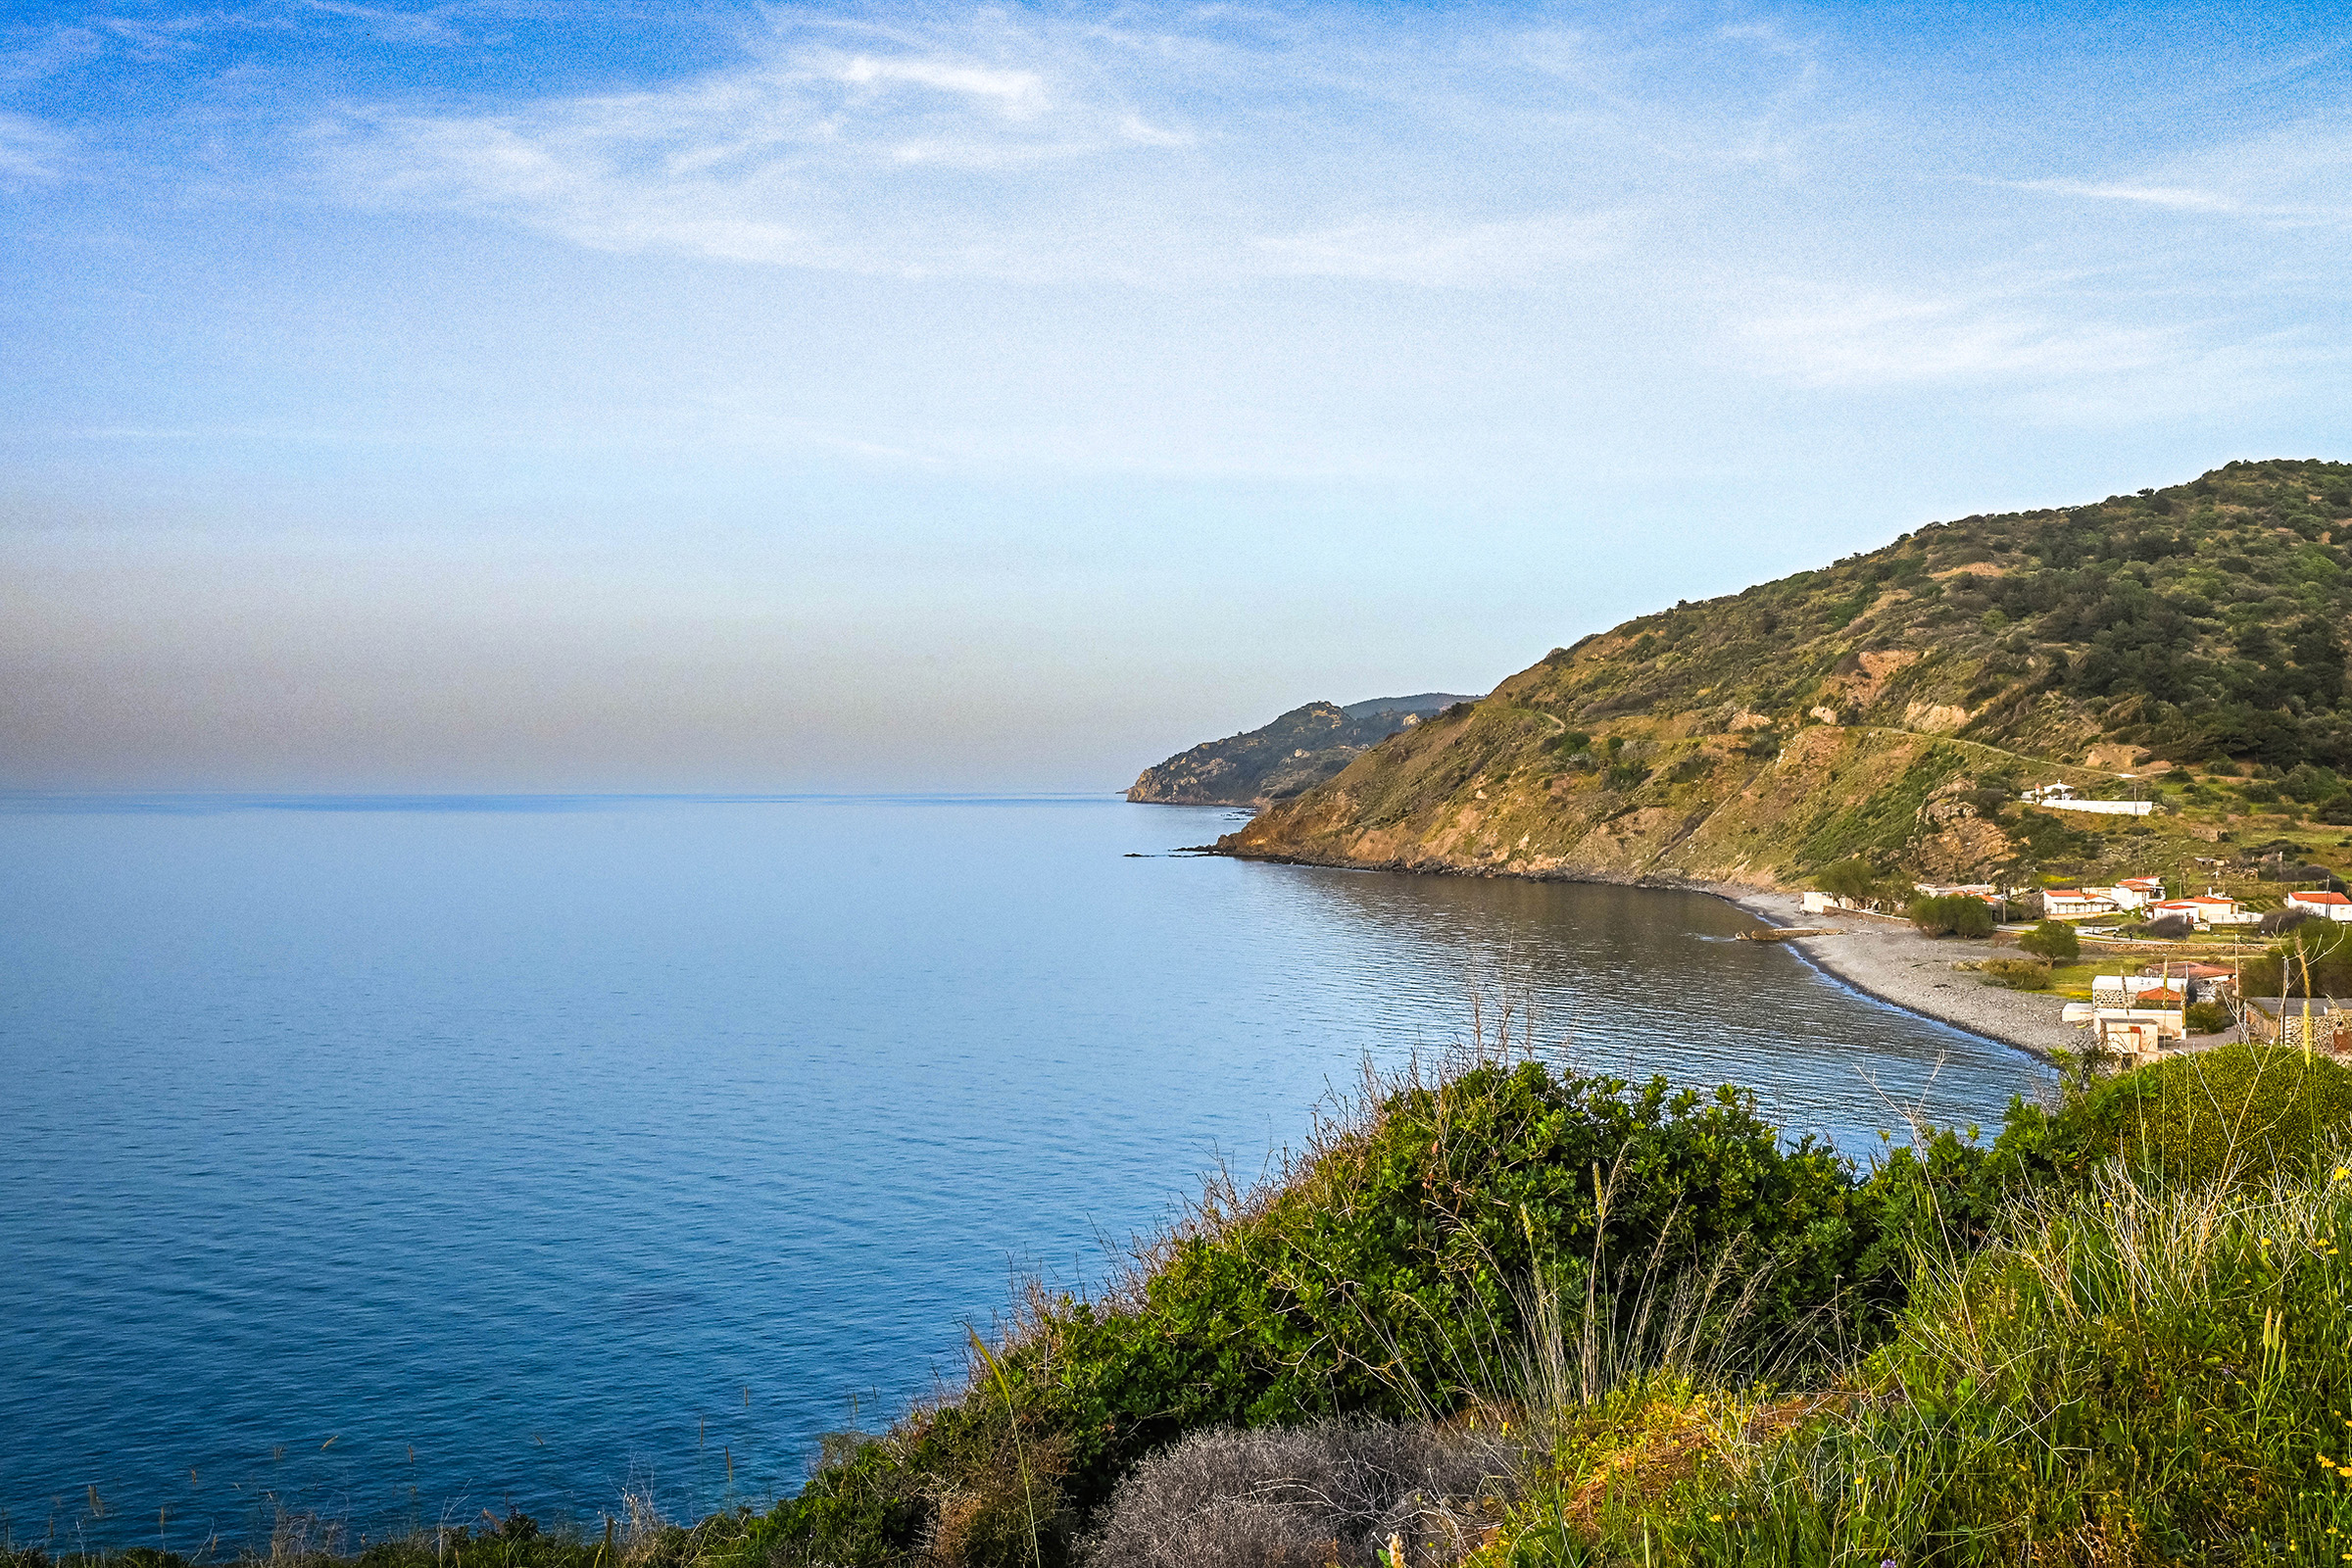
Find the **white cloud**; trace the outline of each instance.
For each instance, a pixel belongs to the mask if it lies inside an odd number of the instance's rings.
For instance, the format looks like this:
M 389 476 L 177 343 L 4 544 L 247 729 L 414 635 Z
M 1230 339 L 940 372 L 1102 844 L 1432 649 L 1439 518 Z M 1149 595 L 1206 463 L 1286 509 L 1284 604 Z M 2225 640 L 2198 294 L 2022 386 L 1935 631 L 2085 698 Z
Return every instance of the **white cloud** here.
M 1735 322 L 1734 335 L 1753 368 L 1808 385 L 1844 386 L 1974 381 L 2034 382 L 2059 378 L 2108 375 L 2146 368 L 2183 352 L 2184 338 L 2177 327 L 2120 324 L 2063 309 L 2053 289 L 2039 299 L 2015 291 L 1925 296 L 1797 285 Z
M 1018 14 L 985 13 L 966 21 L 891 28 L 787 23 L 735 67 L 653 91 L 554 100 L 500 113 L 434 114 L 357 108 L 317 125 L 314 142 L 337 185 L 362 203 L 451 206 L 540 228 L 587 246 L 897 275 L 978 274 L 1032 280 L 1108 277 L 1132 282 L 1313 275 L 1452 287 L 1517 283 L 1602 255 L 1624 193 L 1596 203 L 1579 188 L 1597 172 L 1615 188 L 1625 168 L 1604 145 L 1629 133 L 1562 115 L 1557 73 L 1500 50 L 1476 62 L 1476 91 L 1443 78 L 1460 63 L 1424 63 L 1368 49 L 1339 28 L 1235 39 L 1206 32 L 1142 32 Z M 1644 125 L 1632 140 L 1654 148 L 1660 130 Z
M 2124 202 L 2181 212 L 2231 213 L 2242 211 L 2241 204 L 2232 197 L 2190 187 L 2057 179 L 2012 182 L 2013 188 L 2094 200 Z
M 12 111 L 0 110 L 0 184 L 16 185 L 50 180 L 58 177 L 73 152 L 73 143 L 64 133 L 38 119 Z

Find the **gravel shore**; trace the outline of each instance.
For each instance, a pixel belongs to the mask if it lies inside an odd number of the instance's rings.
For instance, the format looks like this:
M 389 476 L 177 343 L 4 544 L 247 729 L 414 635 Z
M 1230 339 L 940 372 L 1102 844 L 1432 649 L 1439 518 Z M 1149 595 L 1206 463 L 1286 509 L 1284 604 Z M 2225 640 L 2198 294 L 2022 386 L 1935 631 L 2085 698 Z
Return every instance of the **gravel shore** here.
M 1836 935 L 1790 940 L 1786 944 L 1823 970 L 1888 1004 L 2016 1047 L 2047 1059 L 2053 1052 L 2080 1050 L 2086 1037 L 2082 1027 L 2062 1022 L 2063 999 L 2049 994 L 2012 991 L 1984 983 L 1976 973 L 1953 969 L 1954 961 L 1984 956 L 1984 944 L 1923 937 L 1906 921 L 1849 913 L 1805 914 L 1798 896 L 1725 888 L 1727 899 L 1776 926 L 1837 927 Z

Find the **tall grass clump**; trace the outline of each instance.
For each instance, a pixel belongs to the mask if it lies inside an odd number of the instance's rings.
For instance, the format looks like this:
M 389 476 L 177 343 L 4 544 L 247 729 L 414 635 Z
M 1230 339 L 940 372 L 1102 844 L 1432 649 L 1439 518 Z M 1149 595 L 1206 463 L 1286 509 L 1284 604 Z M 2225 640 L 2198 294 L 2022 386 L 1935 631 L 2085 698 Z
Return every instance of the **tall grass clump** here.
M 2341 1250 L 2352 1237 L 2352 1182 L 2334 1078 L 2282 1053 L 2257 1051 L 2213 1063 L 2189 1056 L 2081 1091 L 2059 1109 L 2013 1116 L 2000 1156 L 1946 1157 L 1931 1182 L 1932 1152 L 1905 1152 L 1903 1189 L 1913 1202 L 2003 1193 L 1982 1230 L 1910 1225 L 1911 1290 L 1886 1340 L 1814 1391 L 1636 1388 L 1592 1412 L 1582 1446 L 1563 1446 L 1483 1561 L 1515 1563 L 1967 1564 L 2342 1563 L 2352 1555 L 2352 1275 Z M 2105 1149 L 2086 1168 L 2071 1163 L 2082 1149 Z

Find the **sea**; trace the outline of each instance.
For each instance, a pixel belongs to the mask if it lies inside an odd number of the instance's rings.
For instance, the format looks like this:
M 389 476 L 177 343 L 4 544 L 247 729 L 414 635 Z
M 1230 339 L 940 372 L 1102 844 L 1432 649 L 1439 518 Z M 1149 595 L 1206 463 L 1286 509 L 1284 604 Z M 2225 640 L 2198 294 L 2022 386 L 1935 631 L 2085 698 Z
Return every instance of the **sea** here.
M 2047 1073 L 2020 1052 L 1877 1004 L 1777 945 L 1731 941 L 1749 916 L 1698 893 L 1290 867 L 1183 853 L 1236 827 L 1236 813 L 1099 798 L 0 798 L 0 1534 L 17 1544 L 229 1551 L 291 1529 L 344 1544 L 509 1514 L 592 1529 L 634 1499 L 681 1519 L 796 1491 L 823 1433 L 874 1429 L 960 1376 L 969 1332 L 987 1335 L 1031 1284 L 1086 1291 L 1220 1169 L 1253 1180 L 1374 1072 L 1438 1061 L 1506 1016 L 1520 1046 L 1581 1071 L 1749 1087 L 1766 1115 L 1866 1160 L 1914 1117 L 1989 1126 Z

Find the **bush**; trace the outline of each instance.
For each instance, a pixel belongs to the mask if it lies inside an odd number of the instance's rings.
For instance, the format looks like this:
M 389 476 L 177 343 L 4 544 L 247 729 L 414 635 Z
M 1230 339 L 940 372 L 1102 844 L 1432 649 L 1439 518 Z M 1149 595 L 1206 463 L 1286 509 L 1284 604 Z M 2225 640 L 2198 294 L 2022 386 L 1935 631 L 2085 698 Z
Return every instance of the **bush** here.
M 1954 935 L 1970 938 L 1989 937 L 1997 924 L 1990 906 L 1982 900 L 1966 895 L 1936 897 L 1923 895 L 1913 900 L 1908 906 L 1907 915 L 1922 933 L 1932 937 Z
M 1851 1337 L 1850 1317 L 1901 1285 L 1870 1273 L 1876 1224 L 1852 1166 L 1809 1138 L 1785 1143 L 1742 1092 L 1708 1095 L 1484 1059 L 1446 1081 L 1390 1084 L 1318 1132 L 1307 1152 L 1258 1192 L 1212 1191 L 1188 1223 L 1140 1255 L 1133 1274 L 1102 1299 L 1041 1301 L 999 1356 L 981 1355 L 963 1395 L 831 1455 L 803 1493 L 755 1526 L 755 1548 L 773 1562 L 886 1563 L 918 1547 L 969 1564 L 1060 1559 L 1120 1480 L 1148 1455 L 1202 1428 L 1297 1426 L 1328 1418 L 1446 1415 L 1480 1397 L 1522 1336 L 1524 1288 L 1540 1279 L 1562 1299 L 1593 1298 L 1622 1315 L 1642 1309 L 1625 1272 L 1732 1267 L 1742 1301 L 1716 1314 L 1712 1335 L 1721 1362 L 1735 1368 L 1820 1338 Z
M 2079 936 L 2074 926 L 2065 921 L 2045 918 L 2033 929 L 2020 937 L 2018 945 L 2024 951 L 2056 963 L 2071 963 L 2079 959 L 2081 949 Z
M 2240 989 L 2243 997 L 2352 997 L 2352 927 L 2314 919 L 2286 929 L 2287 940 L 2270 947 L 2261 957 L 2245 960 L 2240 967 Z
M 2140 936 L 2156 940 L 2180 940 L 2188 937 L 2193 929 L 2193 922 L 2186 914 L 2172 914 L 2146 923 L 2137 928 Z
M 2328 1158 L 2352 1125 L 2352 1072 L 2321 1055 L 2307 1058 L 2300 1050 L 2251 1043 L 2168 1058 L 2110 1080 L 2090 1092 L 2076 1110 L 2094 1148 L 2120 1154 L 2132 1165 L 2180 1181 L 2202 1181 L 2232 1166 L 2239 1175 L 2309 1171 Z
M 2035 960 L 2006 959 L 1990 959 L 1982 964 L 1981 969 L 1989 982 L 2014 990 L 2033 991 L 2046 989 L 2051 980 L 2051 966 L 2046 962 Z
M 2184 1010 L 2184 1024 L 2191 1034 L 2214 1034 L 2224 1032 L 2234 1025 L 2235 1019 L 2228 1006 L 2218 1002 L 2191 1003 Z

